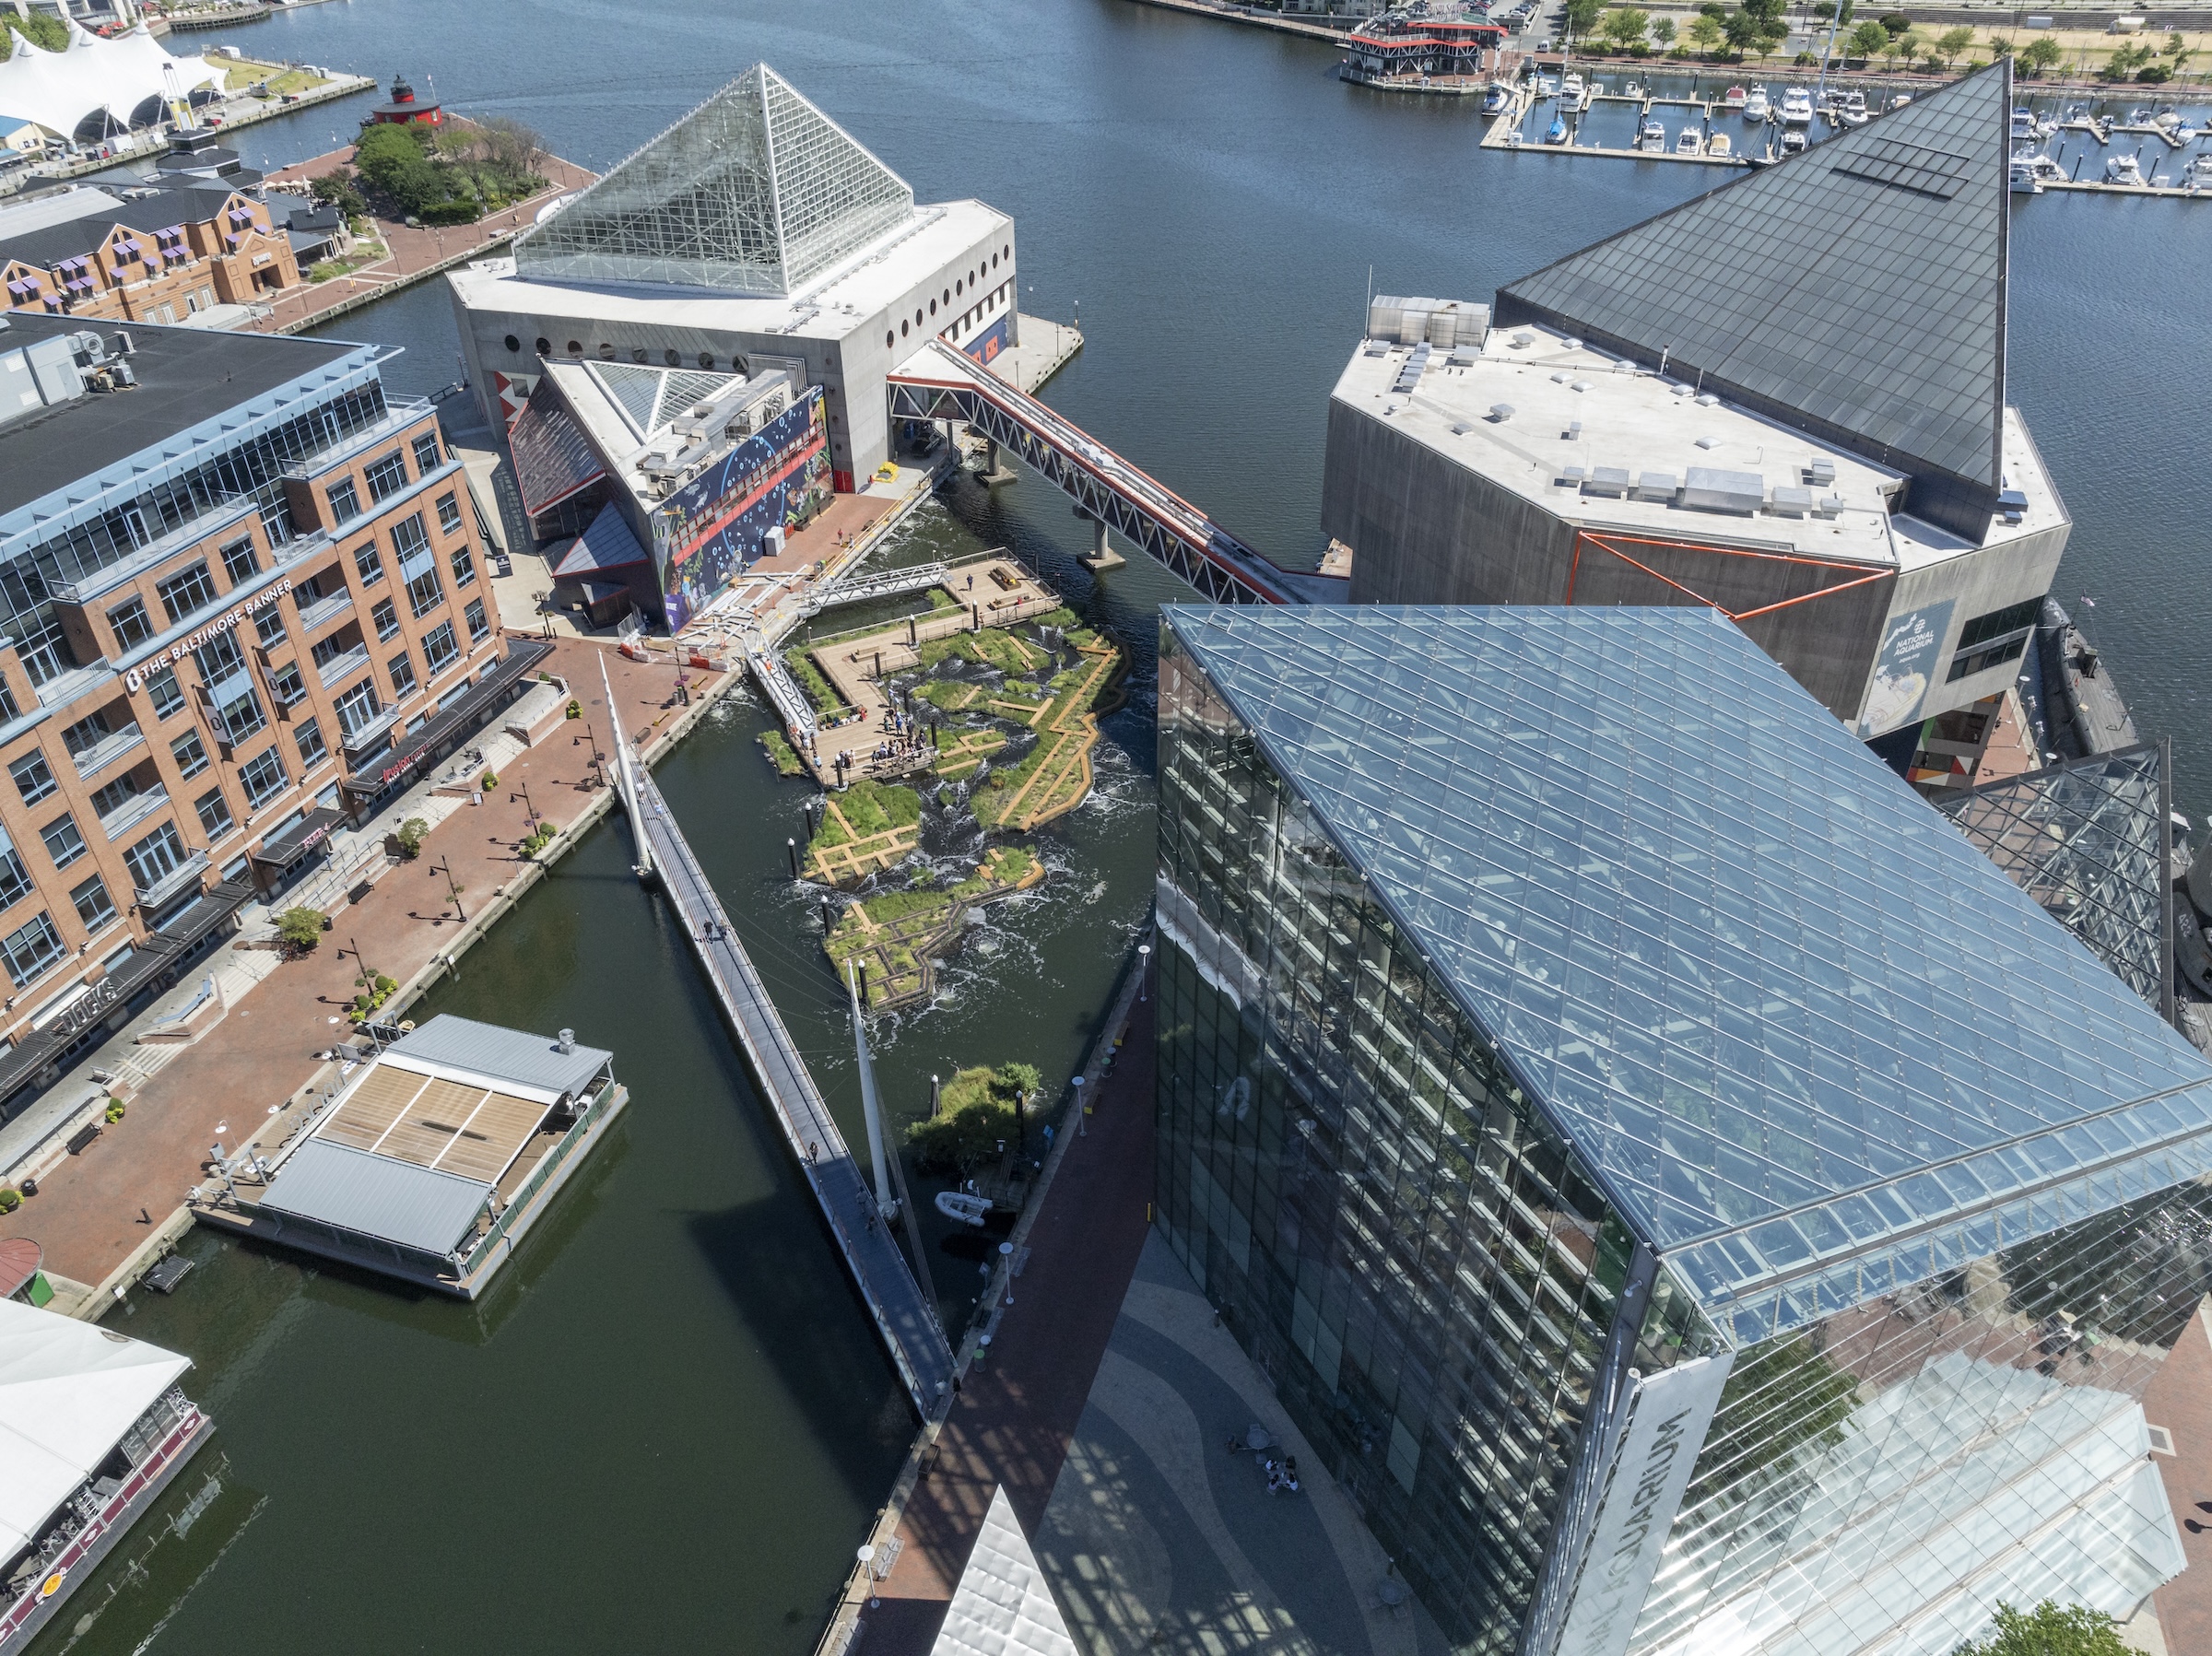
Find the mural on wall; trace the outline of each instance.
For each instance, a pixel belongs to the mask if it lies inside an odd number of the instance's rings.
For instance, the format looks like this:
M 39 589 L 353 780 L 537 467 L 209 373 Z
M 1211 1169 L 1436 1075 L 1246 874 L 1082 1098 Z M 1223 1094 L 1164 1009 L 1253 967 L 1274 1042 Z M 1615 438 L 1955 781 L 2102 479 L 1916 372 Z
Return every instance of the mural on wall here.
M 822 393 L 809 386 L 793 406 L 741 442 L 655 510 L 653 517 L 653 556 L 660 579 L 667 625 L 673 633 L 689 623 L 747 564 L 762 556 L 764 538 L 772 528 L 792 532 L 808 523 L 828 505 L 833 494 Z

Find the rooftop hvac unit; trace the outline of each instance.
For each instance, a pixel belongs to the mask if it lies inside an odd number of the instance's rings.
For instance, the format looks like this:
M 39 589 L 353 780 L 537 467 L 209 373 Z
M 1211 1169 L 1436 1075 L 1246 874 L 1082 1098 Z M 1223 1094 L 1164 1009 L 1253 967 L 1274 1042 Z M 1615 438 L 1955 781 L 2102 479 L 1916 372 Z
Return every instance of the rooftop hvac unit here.
M 1764 477 L 1758 474 L 1714 468 L 1693 467 L 1688 469 L 1680 504 L 1689 509 L 1743 515 L 1755 515 L 1765 503 Z

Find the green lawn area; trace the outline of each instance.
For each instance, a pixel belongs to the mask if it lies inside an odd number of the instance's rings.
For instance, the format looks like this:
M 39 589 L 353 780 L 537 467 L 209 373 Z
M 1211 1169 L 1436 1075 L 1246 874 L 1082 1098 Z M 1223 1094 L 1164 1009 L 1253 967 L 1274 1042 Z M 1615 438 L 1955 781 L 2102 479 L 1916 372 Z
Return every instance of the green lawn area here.
M 832 716 L 841 715 L 849 711 L 830 683 L 804 650 L 794 649 L 784 652 L 784 663 L 818 712 Z
M 852 782 L 837 801 L 840 809 L 862 839 L 900 828 L 911 827 L 919 822 L 921 812 L 920 795 L 912 789 L 880 782 L 865 778 Z M 824 820 L 831 820 L 827 812 Z
M 760 735 L 759 740 L 768 756 L 782 775 L 795 776 L 804 774 L 805 767 L 782 732 L 771 729 Z
M 988 628 L 980 633 L 967 632 L 923 642 L 918 652 L 923 667 L 932 667 L 951 657 L 994 666 L 1012 675 L 1034 671 L 1040 655 L 1003 628 Z
M 328 83 L 323 78 L 300 69 L 251 60 L 240 59 L 228 63 L 224 89 L 233 92 L 247 90 L 265 83 L 270 93 L 278 95 L 301 92 Z

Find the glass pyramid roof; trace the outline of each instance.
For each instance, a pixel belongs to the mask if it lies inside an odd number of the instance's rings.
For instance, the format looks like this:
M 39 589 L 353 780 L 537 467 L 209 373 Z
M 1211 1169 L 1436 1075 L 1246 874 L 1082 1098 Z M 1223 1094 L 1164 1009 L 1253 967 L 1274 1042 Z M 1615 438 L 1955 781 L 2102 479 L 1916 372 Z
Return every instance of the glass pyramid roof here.
M 2168 791 L 2160 745 L 2146 744 L 1940 796 L 1935 803 L 1983 852 L 2161 1015 L 2170 1016 L 2169 894 L 2171 890 Z
M 1670 371 L 1912 473 L 1930 468 L 1993 491 L 2000 487 L 2008 221 L 2009 65 L 2006 61 L 1604 241 L 1498 290 L 1499 325 L 1535 321 L 1652 362 L 1665 351 Z
M 536 279 L 693 287 L 764 296 L 790 294 L 906 221 L 915 212 L 912 188 L 765 65 L 756 65 L 576 196 L 553 217 L 525 232 L 514 244 L 518 274 Z
M 675 369 L 611 361 L 588 361 L 581 365 L 616 404 L 639 440 L 643 441 L 686 411 L 742 376 L 707 370 Z
M 2212 1168 L 2212 1066 L 1731 624 L 1709 611 L 1652 608 L 1167 607 L 1166 625 L 1257 739 L 1639 1233 L 1737 1338 L 1759 1338 Z

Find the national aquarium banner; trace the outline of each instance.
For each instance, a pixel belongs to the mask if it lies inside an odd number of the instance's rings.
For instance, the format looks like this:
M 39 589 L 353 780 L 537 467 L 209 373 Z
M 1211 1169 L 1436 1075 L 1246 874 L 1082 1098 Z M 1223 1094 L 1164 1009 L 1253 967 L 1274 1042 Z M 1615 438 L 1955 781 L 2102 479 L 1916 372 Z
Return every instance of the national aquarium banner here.
M 832 489 L 822 393 L 810 385 L 792 407 L 742 441 L 655 510 L 653 517 L 653 548 L 668 627 L 673 633 L 688 624 L 747 564 L 761 556 L 766 532 L 781 525 L 787 533 L 806 524 L 830 502 Z

